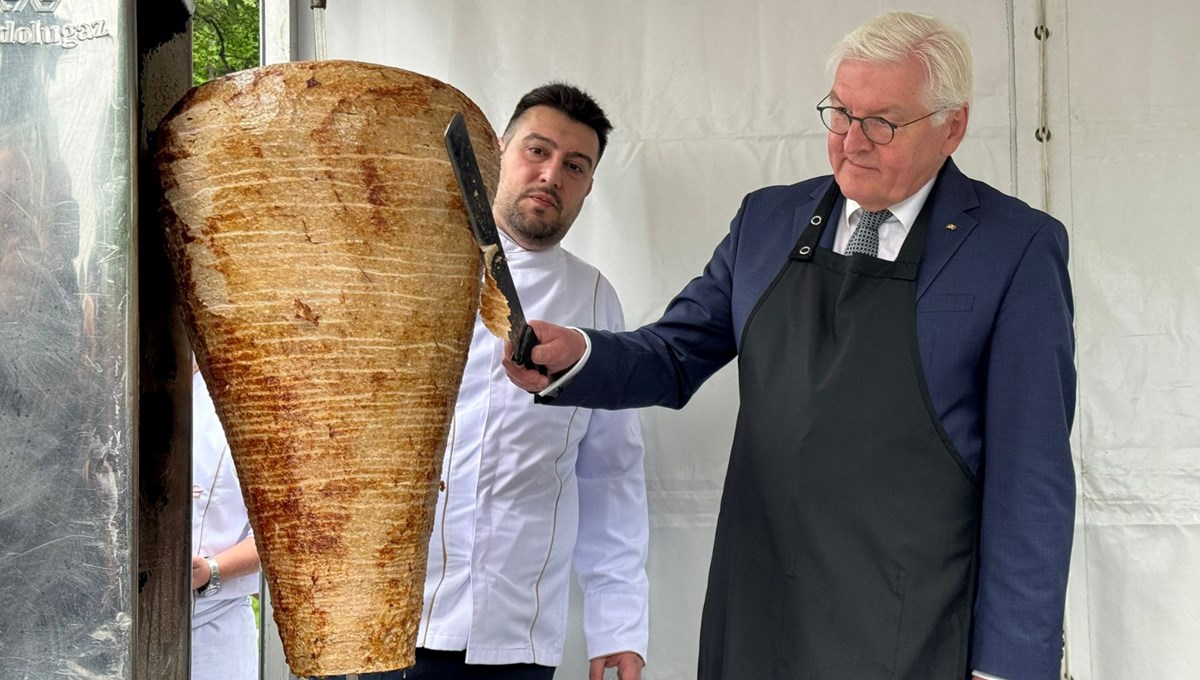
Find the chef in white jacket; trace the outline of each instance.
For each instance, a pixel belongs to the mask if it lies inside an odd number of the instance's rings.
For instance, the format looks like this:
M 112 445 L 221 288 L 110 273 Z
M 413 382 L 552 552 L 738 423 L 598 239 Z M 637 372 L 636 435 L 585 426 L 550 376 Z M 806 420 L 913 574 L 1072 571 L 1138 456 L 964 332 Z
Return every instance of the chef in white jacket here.
M 193 368 L 193 420 L 192 453 L 193 460 L 192 569 L 193 604 L 191 638 L 191 680 L 258 680 L 258 637 L 254 614 L 248 597 L 259 590 L 259 560 L 232 457 L 213 403 L 201 374 Z
M 615 668 L 620 680 L 640 680 L 648 639 L 648 588 L 645 570 L 648 530 L 641 434 L 636 412 L 554 408 L 537 404 L 508 380 L 501 363 L 506 347 L 477 320 L 444 460 L 441 489 L 436 505 L 415 668 L 393 677 L 430 678 L 548 679 L 562 660 L 572 564 L 582 586 L 590 679 L 602 678 L 605 668 Z M 501 174 L 493 209 L 525 314 L 566 324 L 622 330 L 622 307 L 610 283 L 594 268 L 558 245 L 579 213 L 611 127 L 601 108 L 584 92 L 559 82 L 532 90 L 519 102 L 501 141 Z M 567 677 L 580 678 L 583 669 L 568 669 Z

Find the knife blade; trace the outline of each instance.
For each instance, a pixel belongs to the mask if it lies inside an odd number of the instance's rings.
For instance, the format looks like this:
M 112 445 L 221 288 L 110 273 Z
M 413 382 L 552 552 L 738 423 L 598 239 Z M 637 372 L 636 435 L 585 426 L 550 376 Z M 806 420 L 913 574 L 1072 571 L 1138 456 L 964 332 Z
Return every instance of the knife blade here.
M 485 265 L 508 305 L 509 337 L 513 347 L 512 362 L 546 374 L 546 367 L 533 363 L 530 353 L 538 341 L 533 329 L 528 325 L 507 262 L 492 211 L 462 113 L 456 112 L 444 134 L 444 141 L 467 212 L 475 239 L 483 254 Z
M 327 48 L 325 15 L 327 0 L 311 0 L 310 7 L 313 14 L 314 36 L 314 51 L 316 60 L 327 60 Z

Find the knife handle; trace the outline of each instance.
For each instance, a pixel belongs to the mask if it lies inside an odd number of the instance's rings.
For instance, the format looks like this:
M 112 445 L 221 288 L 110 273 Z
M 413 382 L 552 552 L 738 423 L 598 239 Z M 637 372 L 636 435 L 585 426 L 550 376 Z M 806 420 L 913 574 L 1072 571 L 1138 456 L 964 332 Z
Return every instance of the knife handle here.
M 513 350 L 512 361 L 516 364 L 526 368 L 536 370 L 543 375 L 547 375 L 547 370 L 545 366 L 534 363 L 531 357 L 531 352 L 534 346 L 538 344 L 538 339 L 532 327 L 526 325 Z

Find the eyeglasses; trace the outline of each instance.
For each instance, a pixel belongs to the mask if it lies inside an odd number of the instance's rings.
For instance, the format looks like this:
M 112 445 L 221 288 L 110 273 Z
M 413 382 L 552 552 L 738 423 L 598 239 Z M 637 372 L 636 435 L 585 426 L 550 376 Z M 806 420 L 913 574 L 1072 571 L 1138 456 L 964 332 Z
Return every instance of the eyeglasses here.
M 884 118 L 876 116 L 866 117 L 857 117 L 849 114 L 845 108 L 837 106 L 823 106 L 819 103 L 817 107 L 824 125 L 835 134 L 844 136 L 849 133 L 852 123 L 857 121 L 864 135 L 874 144 L 883 145 L 889 144 L 894 139 L 896 130 L 928 118 L 944 110 L 939 108 L 921 117 L 903 124 L 896 124 Z M 830 98 L 828 96 L 820 100 L 823 102 Z

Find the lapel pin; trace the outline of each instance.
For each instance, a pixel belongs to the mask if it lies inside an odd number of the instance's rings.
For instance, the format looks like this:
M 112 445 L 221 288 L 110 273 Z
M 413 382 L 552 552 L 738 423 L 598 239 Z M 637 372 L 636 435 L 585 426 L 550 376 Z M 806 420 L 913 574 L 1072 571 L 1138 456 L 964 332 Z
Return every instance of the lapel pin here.
M 953 223 L 950 223 L 945 226 L 945 230 L 952 231 L 956 231 L 958 227 L 957 226 L 957 225 Z

